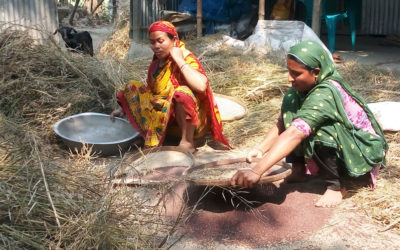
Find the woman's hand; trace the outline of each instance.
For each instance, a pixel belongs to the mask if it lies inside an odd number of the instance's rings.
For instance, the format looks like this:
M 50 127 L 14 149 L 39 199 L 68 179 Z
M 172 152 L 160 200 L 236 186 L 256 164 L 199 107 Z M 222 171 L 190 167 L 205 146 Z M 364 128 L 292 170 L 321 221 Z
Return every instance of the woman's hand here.
M 162 104 L 160 101 L 161 100 L 156 98 L 152 100 L 151 101 L 151 102 L 155 110 L 156 109 L 157 111 L 161 111 L 164 105 L 164 101 Z
M 185 63 L 183 55 L 183 52 L 181 48 L 177 47 L 175 47 L 175 46 L 171 48 L 170 53 L 171 56 L 174 61 L 179 65 L 183 64 Z
M 170 50 L 170 54 L 172 58 L 178 67 L 180 68 L 181 72 L 185 78 L 186 81 L 191 90 L 201 93 L 205 92 L 207 88 L 207 81 L 208 81 L 207 77 L 188 64 L 186 62 L 184 58 L 182 49 L 177 47 L 172 47 Z
M 150 90 L 147 85 L 144 85 L 143 83 L 143 85 L 138 88 L 140 89 L 138 89 L 140 94 L 143 94 L 150 91 Z
M 251 163 L 254 157 L 255 158 L 262 158 L 263 153 L 262 152 L 262 151 L 258 149 L 254 149 L 250 151 L 247 155 L 246 160 Z
M 125 114 L 122 108 L 120 106 L 119 108 L 113 111 L 112 112 L 110 115 L 110 119 L 113 121 L 115 121 L 115 117 L 123 117 Z
M 231 185 L 234 186 L 239 186 L 245 188 L 250 188 L 254 186 L 260 179 L 261 178 L 261 174 L 256 173 L 254 170 L 250 169 L 245 169 L 241 170 L 238 170 L 236 174 L 231 178 Z

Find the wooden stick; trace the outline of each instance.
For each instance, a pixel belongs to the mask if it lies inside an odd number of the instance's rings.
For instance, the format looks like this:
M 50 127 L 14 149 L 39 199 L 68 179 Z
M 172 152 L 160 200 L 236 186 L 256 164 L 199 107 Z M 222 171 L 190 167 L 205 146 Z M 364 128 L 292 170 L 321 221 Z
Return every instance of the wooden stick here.
M 315 33 L 318 37 L 320 36 L 321 18 L 321 0 L 314 0 L 313 2 L 313 6 L 312 23 L 312 28 Z
M 91 15 L 92 16 L 97 9 L 101 6 L 104 1 L 105 0 L 101 0 L 95 7 L 91 12 L 90 16 Z
M 202 36 L 202 0 L 197 0 L 197 16 L 196 14 L 197 20 L 197 38 L 203 37 Z
M 48 197 L 50 203 L 55 217 L 56 222 L 59 228 L 61 228 L 61 226 L 58 217 L 59 217 L 53 202 L 52 199 L 49 189 L 47 181 L 45 175 L 43 164 L 40 158 L 40 156 L 38 152 L 38 149 L 36 140 L 33 138 L 34 141 L 35 151 L 40 165 L 42 177 L 44 182 L 46 193 Z
M 198 60 L 199 60 L 209 51 L 207 49 L 205 50 L 198 56 Z
M 247 96 L 254 94 L 256 91 L 265 87 L 274 83 L 276 82 L 270 81 L 263 84 L 264 85 L 259 86 L 248 92 Z
M 114 23 L 117 16 L 117 0 L 112 0 L 112 23 Z
M 265 0 L 259 0 L 259 5 L 258 20 L 265 20 Z

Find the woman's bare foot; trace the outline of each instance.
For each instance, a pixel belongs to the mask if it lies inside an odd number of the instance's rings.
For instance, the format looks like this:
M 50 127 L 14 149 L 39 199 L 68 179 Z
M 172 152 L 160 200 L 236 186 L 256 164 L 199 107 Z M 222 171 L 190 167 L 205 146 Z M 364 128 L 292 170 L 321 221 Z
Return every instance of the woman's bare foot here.
M 343 61 L 339 54 L 335 52 L 332 54 L 332 56 L 335 64 L 336 63 L 342 63 Z
M 336 191 L 329 189 L 326 190 L 326 191 L 317 203 L 315 203 L 315 206 L 318 207 L 334 207 L 341 203 L 345 194 L 346 194 L 346 189 L 343 188 L 342 190 Z
M 179 147 L 191 153 L 194 153 L 196 150 L 196 148 L 195 148 L 193 143 L 187 142 L 182 142 L 182 140 L 178 146 Z
M 289 176 L 285 178 L 285 181 L 288 183 L 298 182 L 302 182 L 306 180 L 307 178 L 305 171 L 305 165 L 302 163 L 293 163 L 292 166 L 292 172 Z

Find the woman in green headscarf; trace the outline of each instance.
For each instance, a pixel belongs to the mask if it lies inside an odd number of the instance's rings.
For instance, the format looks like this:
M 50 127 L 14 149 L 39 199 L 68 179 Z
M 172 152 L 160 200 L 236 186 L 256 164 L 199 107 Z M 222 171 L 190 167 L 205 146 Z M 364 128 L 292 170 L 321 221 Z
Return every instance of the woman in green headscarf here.
M 320 44 L 312 41 L 304 41 L 290 48 L 287 58 L 288 79 L 292 86 L 284 96 L 281 109 L 281 114 L 276 125 L 269 131 L 264 139 L 257 148 L 249 152 L 248 161 L 257 156 L 263 158 L 251 169 L 238 171 L 231 179 L 232 186 L 251 187 L 259 181 L 261 175 L 280 160 L 286 157 L 286 161 L 292 163 L 294 174 L 309 172 L 315 172 L 315 167 L 326 180 L 327 190 L 321 198 L 315 205 L 321 207 L 331 207 L 341 203 L 344 194 L 345 188 L 342 182 L 345 176 L 357 177 L 367 175 L 371 177 L 371 183 L 375 185 L 375 178 L 379 168 L 385 165 L 385 155 L 388 149 L 382 130 L 363 99 L 355 92 L 351 88 L 336 70 L 330 57 Z

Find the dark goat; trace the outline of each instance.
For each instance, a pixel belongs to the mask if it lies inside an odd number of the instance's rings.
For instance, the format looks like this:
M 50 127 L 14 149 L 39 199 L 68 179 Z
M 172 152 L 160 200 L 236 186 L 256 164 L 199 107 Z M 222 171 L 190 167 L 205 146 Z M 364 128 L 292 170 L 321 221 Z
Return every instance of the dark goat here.
M 66 44 L 66 47 L 69 48 L 73 49 L 81 53 L 93 55 L 93 47 L 92 38 L 89 32 L 86 31 L 78 32 L 73 28 L 69 27 L 62 26 L 54 32 L 54 36 L 58 31 L 60 33 L 63 39 Z

